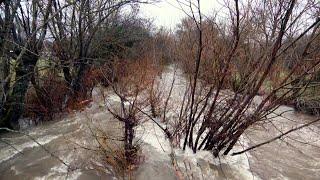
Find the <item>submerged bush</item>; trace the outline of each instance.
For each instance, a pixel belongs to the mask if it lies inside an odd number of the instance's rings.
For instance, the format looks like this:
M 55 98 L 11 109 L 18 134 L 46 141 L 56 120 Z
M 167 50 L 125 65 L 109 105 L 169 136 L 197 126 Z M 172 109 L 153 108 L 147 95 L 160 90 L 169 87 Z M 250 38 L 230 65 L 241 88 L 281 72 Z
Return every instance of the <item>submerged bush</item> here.
M 34 85 L 28 91 L 26 97 L 26 109 L 24 115 L 25 117 L 29 117 L 34 119 L 39 118 L 42 120 L 51 120 L 54 116 L 55 113 L 60 113 L 64 111 L 64 103 L 65 97 L 68 91 L 68 88 L 65 82 L 61 79 L 57 78 L 53 74 L 49 72 L 42 78 L 40 83 L 38 84 L 34 82 Z

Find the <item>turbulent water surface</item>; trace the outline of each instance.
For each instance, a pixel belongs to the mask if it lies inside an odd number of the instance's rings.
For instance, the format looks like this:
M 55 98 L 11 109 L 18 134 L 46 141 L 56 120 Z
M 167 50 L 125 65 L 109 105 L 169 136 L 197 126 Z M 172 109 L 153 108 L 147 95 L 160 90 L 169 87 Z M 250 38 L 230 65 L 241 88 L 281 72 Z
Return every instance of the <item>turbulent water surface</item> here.
M 23 131 L 35 139 L 37 143 L 22 134 L 10 133 L 2 135 L 0 145 L 0 179 L 8 179 L 12 180 L 19 179 L 116 179 L 115 174 L 111 171 L 103 171 L 98 168 L 103 162 L 100 154 L 95 149 L 96 143 L 91 130 L 97 128 L 101 129 L 115 138 L 121 135 L 121 124 L 111 118 L 110 114 L 105 111 L 98 88 L 93 91 L 93 102 L 86 110 L 72 113 L 55 121 L 46 123 Z M 200 152 L 195 155 L 189 150 L 182 152 L 181 150 L 173 149 L 179 167 L 185 179 L 300 179 L 313 180 L 320 179 L 320 144 L 319 140 L 320 124 L 315 125 L 293 133 L 286 137 L 239 156 L 230 156 L 214 159 L 209 152 Z M 137 139 L 142 142 L 142 152 L 144 160 L 133 174 L 134 179 L 148 180 L 153 179 L 178 179 L 179 175 L 172 167 L 170 156 L 172 149 L 159 128 L 152 123 L 147 121 L 136 129 Z M 284 111 L 283 117 L 275 117 L 273 123 L 255 126 L 246 131 L 238 144 L 235 151 L 269 139 L 284 131 L 301 124 L 309 122 L 315 119 L 314 117 L 294 112 L 290 107 L 282 106 L 276 110 L 277 115 Z M 179 96 L 179 91 L 185 82 L 181 79 L 177 79 L 173 96 Z M 162 75 L 162 79 L 171 81 L 173 72 L 171 67 Z M 112 101 L 118 102 L 115 96 Z M 110 143 L 116 146 L 116 141 Z M 104 165 L 105 169 L 109 169 L 107 165 Z

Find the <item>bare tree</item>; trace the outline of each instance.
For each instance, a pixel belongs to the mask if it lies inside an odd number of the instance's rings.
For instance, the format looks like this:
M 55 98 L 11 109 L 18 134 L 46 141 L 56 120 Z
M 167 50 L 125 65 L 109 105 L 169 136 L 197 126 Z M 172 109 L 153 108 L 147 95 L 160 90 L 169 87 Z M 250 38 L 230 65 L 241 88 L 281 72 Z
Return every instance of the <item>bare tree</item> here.
M 148 3 L 135 0 L 123 1 L 125 0 L 113 1 L 106 0 L 96 1 L 83 0 L 81 1 L 59 1 L 55 0 L 31 1 L 4 1 L 1 4 L 1 16 L 0 20 L 1 30 L 1 59 L 3 63 L 1 89 L 1 126 L 5 126 L 13 128 L 18 128 L 18 120 L 24 112 L 25 97 L 31 80 L 38 98 L 42 105 L 47 105 L 51 107 L 45 98 L 49 95 L 38 79 L 39 69 L 35 68 L 40 57 L 47 58 L 54 64 L 62 65 L 53 67 L 58 71 L 61 66 L 64 77 L 70 91 L 65 99 L 65 105 L 71 99 L 86 99 L 91 90 L 83 85 L 85 73 L 89 70 L 94 61 L 93 60 L 104 58 L 97 55 L 95 45 L 100 44 L 105 39 L 98 39 L 97 33 L 107 29 L 114 22 L 113 20 L 120 17 L 121 8 L 127 5 L 134 6 L 140 3 Z M 46 49 L 42 48 L 46 45 Z
M 1 125 L 11 127 L 17 129 L 18 128 L 18 120 L 23 112 L 25 95 L 36 64 L 39 58 L 45 37 L 46 37 L 48 22 L 50 17 L 52 1 L 29 1 L 24 3 L 20 1 L 4 1 L 5 11 L 5 18 L 6 22 L 4 23 L 7 28 L 7 34 L 4 40 L 4 46 L 10 45 L 12 49 L 4 48 L 6 55 L 9 56 L 15 60 L 14 70 L 15 74 L 14 83 L 10 89 L 6 88 L 4 92 L 5 100 L 1 115 Z M 4 84 L 9 83 L 11 72 L 5 72 L 6 75 Z M 10 71 L 9 67 L 5 65 L 4 71 Z
M 183 7 L 188 7 L 191 13 L 187 13 L 191 21 L 184 25 L 179 34 L 180 42 L 197 41 L 196 46 L 191 47 L 195 50 L 185 52 L 181 50 L 180 58 L 186 70 L 190 86 L 185 93 L 187 97 L 182 101 L 181 112 L 187 112 L 180 115 L 181 122 L 179 126 L 185 126 L 183 149 L 188 146 L 195 152 L 200 149 L 209 150 L 217 157 L 221 152 L 226 156 L 236 143 L 245 130 L 258 122 L 267 120 L 269 115 L 282 104 L 292 101 L 296 97 L 307 87 L 308 83 L 298 86 L 292 86 L 292 82 L 303 79 L 307 81 L 315 75 L 320 63 L 319 59 L 314 57 L 307 62 L 306 53 L 312 44 L 316 46 L 315 39 L 319 34 L 318 28 L 320 19 L 312 15 L 317 4 L 313 1 L 305 1 L 305 7 L 298 6 L 296 1 L 266 2 L 255 2 L 249 1 L 241 2 L 235 0 L 226 4 L 225 9 L 229 14 L 228 21 L 224 21 L 225 26 L 221 26 L 215 19 L 203 20 L 199 1 L 180 1 Z M 280 69 L 286 74 L 281 76 L 273 86 L 271 91 L 265 93 L 260 103 L 256 105 L 255 96 L 265 88 L 273 73 Z M 301 52 L 293 56 L 289 55 L 298 52 L 291 49 L 304 37 L 308 39 Z M 287 69 L 283 66 L 285 57 L 291 57 L 295 62 L 293 68 Z M 310 17 L 314 20 L 302 25 L 297 22 Z M 234 85 L 236 79 L 238 84 Z M 193 62 L 189 57 L 194 58 Z M 298 69 L 303 67 L 303 71 Z M 216 33 L 213 37 L 212 33 Z
M 111 1 L 107 0 L 93 1 L 84 0 L 80 1 L 77 1 L 75 5 L 60 12 L 55 17 L 49 27 L 54 39 L 54 45 L 53 47 L 54 53 L 61 63 L 65 80 L 69 86 L 71 91 L 71 96 L 66 96 L 66 101 L 73 98 L 86 98 L 88 92 L 81 85 L 86 71 L 93 62 L 93 60 L 98 60 L 102 58 L 108 58 L 106 57 L 99 57 L 95 45 L 99 45 L 104 43 L 105 39 L 100 37 L 99 33 L 107 30 L 120 15 L 121 9 L 125 6 L 134 5 L 143 2 L 136 0 L 131 0 L 127 1 L 125 0 Z M 59 1 L 53 1 L 54 12 L 58 11 L 63 5 L 63 3 Z

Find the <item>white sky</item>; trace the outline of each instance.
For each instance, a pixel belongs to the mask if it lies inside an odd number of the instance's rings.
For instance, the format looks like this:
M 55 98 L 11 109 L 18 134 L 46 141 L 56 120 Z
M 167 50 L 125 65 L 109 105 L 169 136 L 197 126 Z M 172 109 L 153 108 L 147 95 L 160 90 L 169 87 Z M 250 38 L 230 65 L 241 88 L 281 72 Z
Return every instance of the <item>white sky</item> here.
M 140 5 L 141 9 L 141 10 L 140 14 L 144 17 L 150 18 L 154 20 L 154 24 L 158 27 L 164 26 L 164 27 L 173 29 L 180 22 L 182 18 L 186 16 L 184 12 L 177 8 L 179 6 L 176 0 L 163 0 L 159 3 L 153 4 L 144 4 Z M 202 13 L 206 15 L 208 15 L 213 14 L 214 10 L 219 8 L 217 7 L 221 7 L 217 1 L 218 0 L 202 0 L 200 5 Z M 193 0 L 193 3 L 197 1 Z

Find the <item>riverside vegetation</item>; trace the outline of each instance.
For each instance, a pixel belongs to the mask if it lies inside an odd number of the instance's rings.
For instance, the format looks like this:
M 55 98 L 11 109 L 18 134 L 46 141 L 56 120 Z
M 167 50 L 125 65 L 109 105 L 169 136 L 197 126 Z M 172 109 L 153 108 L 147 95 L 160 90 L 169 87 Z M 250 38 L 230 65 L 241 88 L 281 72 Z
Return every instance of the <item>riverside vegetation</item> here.
M 74 170 L 71 165 L 45 146 L 32 136 L 33 129 L 30 125 L 44 124 L 79 113 L 85 116 L 74 122 L 79 123 L 81 133 L 76 135 L 85 139 L 86 144 L 74 143 L 75 147 L 89 152 L 99 159 L 99 163 L 90 168 L 100 172 L 111 171 L 113 176 L 124 179 L 138 177 L 141 169 L 148 161 L 143 144 L 152 140 L 151 144 L 158 141 L 163 151 L 167 152 L 173 176 L 179 179 L 207 179 L 214 176 L 210 173 L 206 176 L 195 173 L 197 166 L 191 163 L 182 165 L 179 159 L 182 152 L 201 156 L 204 152 L 210 154 L 213 160 L 223 157 L 240 156 L 280 140 L 296 141 L 301 143 L 297 147 L 302 154 L 304 150 L 301 144 L 312 147 L 318 147 L 317 140 L 309 141 L 293 135 L 305 129 L 312 129 L 312 133 L 319 132 L 320 110 L 319 88 L 320 76 L 320 3 L 315 0 L 285 0 L 273 1 L 251 0 L 241 1 L 235 0 L 225 1 L 220 10 L 209 15 L 203 15 L 200 0 L 189 0 L 177 1 L 180 9 L 186 16 L 173 31 L 162 28 L 156 28 L 150 20 L 139 15 L 139 5 L 144 4 L 153 4 L 157 1 L 123 0 L 84 0 L 74 1 L 42 0 L 21 1 L 0 0 L 0 51 L 1 55 L 0 120 L 0 143 L 18 152 L 21 151 L 10 140 L 10 133 L 24 136 L 30 139 L 58 161 L 66 166 L 68 172 Z M 260 142 L 254 141 L 241 148 L 240 144 L 247 140 L 246 134 L 262 127 L 261 133 L 273 132 L 270 137 Z M 296 121 L 285 114 L 300 111 L 313 116 L 310 121 Z M 144 137 L 143 126 L 155 128 L 154 133 L 145 128 L 148 139 Z M 98 120 L 90 116 L 101 116 L 106 121 Z M 267 177 L 260 172 L 256 172 L 256 176 Z M 282 111 L 284 104 L 291 109 Z M 149 134 L 159 133 L 159 138 Z M 83 124 L 88 128 L 82 132 Z M 89 109 L 89 113 L 82 113 Z

